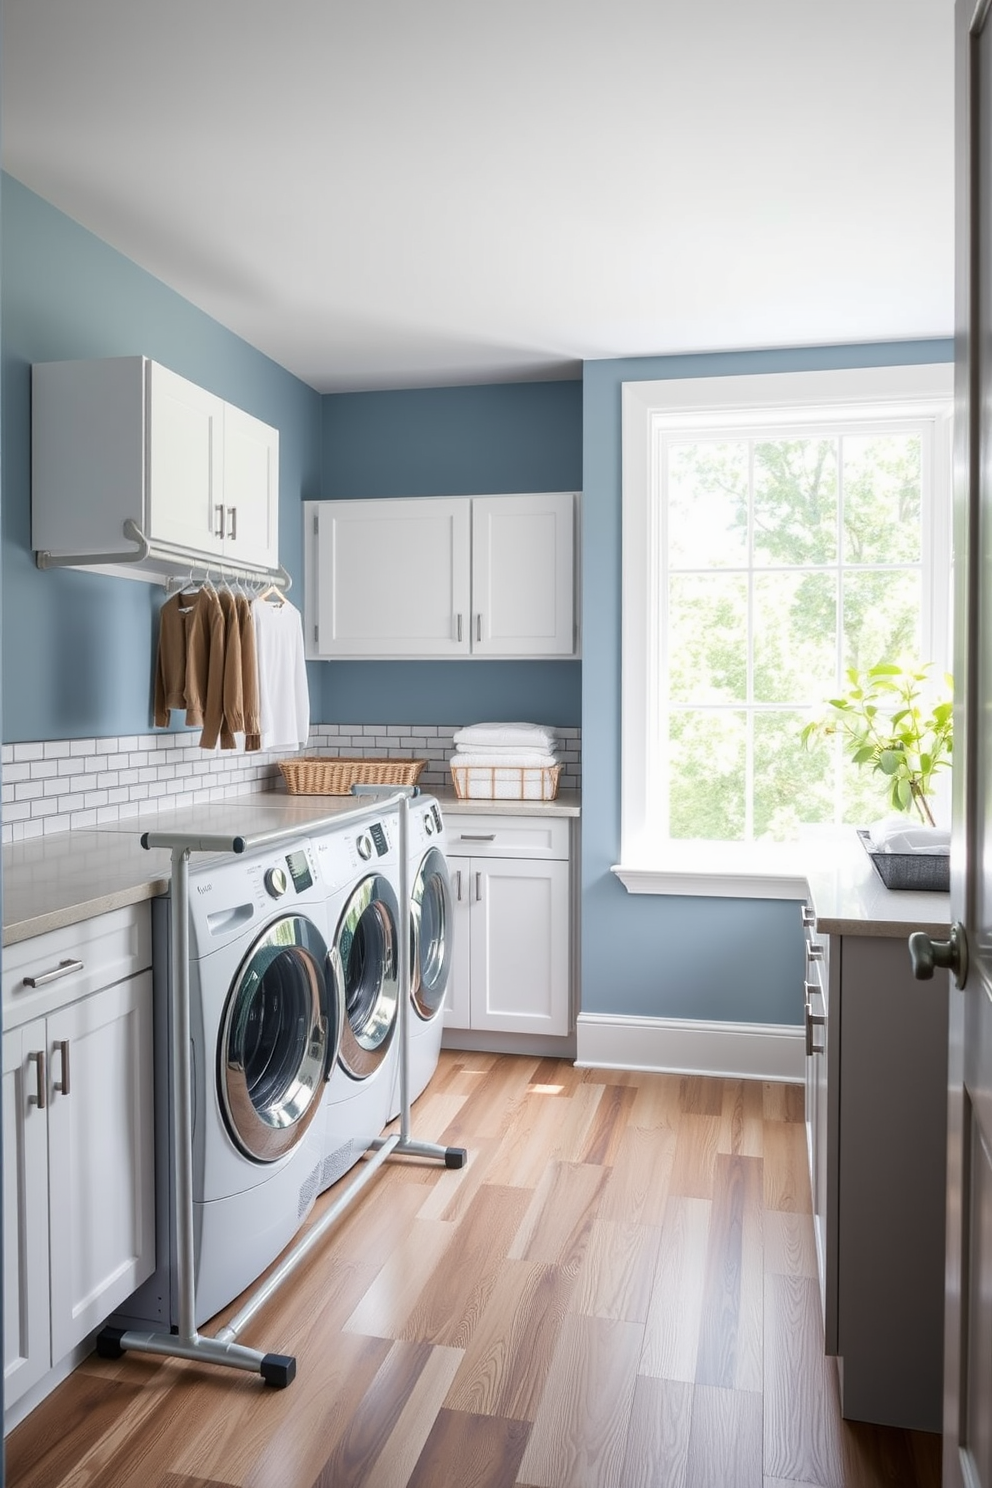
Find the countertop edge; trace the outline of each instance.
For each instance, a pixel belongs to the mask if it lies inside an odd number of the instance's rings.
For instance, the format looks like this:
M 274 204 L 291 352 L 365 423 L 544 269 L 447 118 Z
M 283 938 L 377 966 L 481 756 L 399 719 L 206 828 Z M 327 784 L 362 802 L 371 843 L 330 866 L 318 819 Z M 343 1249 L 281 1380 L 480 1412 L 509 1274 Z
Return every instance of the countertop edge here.
M 88 899 L 49 910 L 3 926 L 2 944 L 4 948 L 41 935 L 76 924 L 106 913 L 154 898 L 169 891 L 170 879 L 150 876 L 148 880 L 134 884 Z

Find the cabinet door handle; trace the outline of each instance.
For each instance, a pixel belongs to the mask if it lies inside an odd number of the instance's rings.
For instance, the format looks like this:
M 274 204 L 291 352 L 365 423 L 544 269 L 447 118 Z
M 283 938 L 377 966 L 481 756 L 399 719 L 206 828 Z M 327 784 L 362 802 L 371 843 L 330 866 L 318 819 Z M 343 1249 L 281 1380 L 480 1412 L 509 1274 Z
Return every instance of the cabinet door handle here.
M 33 1101 L 40 1110 L 46 1108 L 46 1058 L 44 1049 L 28 1053 L 28 1062 L 36 1061 L 36 1095 L 27 1097 L 29 1104 Z
M 46 985 L 73 973 L 84 969 L 84 963 L 76 959 L 64 959 L 52 970 L 32 976 L 24 976 L 23 985 L 34 988 Z
M 228 536 L 230 540 L 237 540 L 237 526 L 236 507 L 231 505 L 228 509 L 229 517 L 229 527 Z
M 496 841 L 496 834 L 468 834 L 462 833 L 459 838 L 460 841 L 491 842 Z
M 457 870 L 454 874 L 456 886 L 456 900 L 461 903 L 462 895 L 462 874 L 461 870 Z
M 460 644 L 463 638 L 463 617 L 461 613 L 458 613 L 456 617 L 456 624 L 457 640 Z
M 811 1057 L 815 1054 L 823 1054 L 826 1046 L 818 1046 L 813 1044 L 813 1030 L 816 1025 L 824 1026 L 827 1018 L 823 1015 L 817 1015 L 813 1013 L 808 999 L 805 1005 L 805 1045 L 807 1057 Z
M 476 901 L 481 902 L 482 895 L 481 894 L 481 872 L 477 871 L 475 876 L 476 880 Z
M 218 520 L 218 529 L 214 534 L 217 539 L 223 540 L 224 536 L 225 522 L 225 508 L 224 504 L 218 504 L 217 508 Z
M 480 611 L 476 617 L 476 638 L 478 642 L 482 642 L 482 616 Z
M 67 1097 L 70 1093 L 70 1070 L 69 1039 L 59 1040 L 57 1046 L 60 1052 L 61 1066 L 61 1082 L 54 1082 L 54 1090 L 59 1091 Z

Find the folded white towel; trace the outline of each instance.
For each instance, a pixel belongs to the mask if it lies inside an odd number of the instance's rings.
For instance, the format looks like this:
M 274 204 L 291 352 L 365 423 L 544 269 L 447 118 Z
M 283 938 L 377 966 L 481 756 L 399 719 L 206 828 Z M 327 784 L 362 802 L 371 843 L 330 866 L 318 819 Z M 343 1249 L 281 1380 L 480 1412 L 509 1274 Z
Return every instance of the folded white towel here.
M 540 750 L 548 753 L 555 748 L 557 737 L 552 727 L 526 723 L 481 723 L 458 730 L 453 736 L 453 741 L 457 749 L 463 746 L 486 747 L 511 747 Z
M 449 763 L 458 766 L 477 766 L 490 768 L 511 767 L 525 767 L 543 768 L 556 765 L 558 761 L 553 754 L 538 750 L 482 749 L 466 749 L 462 748 L 452 756 Z

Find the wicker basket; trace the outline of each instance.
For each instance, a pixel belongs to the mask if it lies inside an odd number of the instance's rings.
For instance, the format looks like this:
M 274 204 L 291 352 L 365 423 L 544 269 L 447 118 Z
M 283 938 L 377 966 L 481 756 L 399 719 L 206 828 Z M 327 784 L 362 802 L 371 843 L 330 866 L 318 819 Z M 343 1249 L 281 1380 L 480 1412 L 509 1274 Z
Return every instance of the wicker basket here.
M 290 793 L 326 795 L 348 795 L 353 784 L 363 784 L 387 786 L 400 785 L 415 785 L 425 765 L 426 760 L 314 757 L 301 757 L 296 759 L 280 761 L 279 766 Z
M 461 799 L 516 800 L 550 801 L 556 797 L 561 765 L 545 766 L 500 766 L 451 764 L 450 768 L 456 794 Z

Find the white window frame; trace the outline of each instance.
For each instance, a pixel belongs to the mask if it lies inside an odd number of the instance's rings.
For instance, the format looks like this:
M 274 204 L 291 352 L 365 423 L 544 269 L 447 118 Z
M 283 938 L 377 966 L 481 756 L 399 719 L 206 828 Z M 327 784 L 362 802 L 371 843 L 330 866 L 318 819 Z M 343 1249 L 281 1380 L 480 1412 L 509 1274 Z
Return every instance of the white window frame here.
M 622 622 L 621 861 L 613 870 L 631 892 L 803 898 L 806 884 L 801 845 L 661 839 L 653 829 L 651 758 L 656 758 L 660 708 L 657 644 L 661 583 L 657 450 L 661 436 L 671 431 L 748 430 L 763 424 L 798 425 L 819 421 L 911 418 L 932 424 L 931 499 L 923 504 L 923 542 L 930 561 L 924 566 L 922 603 L 925 646 L 940 671 L 950 669 L 951 502 L 950 497 L 953 366 L 948 363 L 623 383 L 622 388 L 623 529 L 622 538 Z

